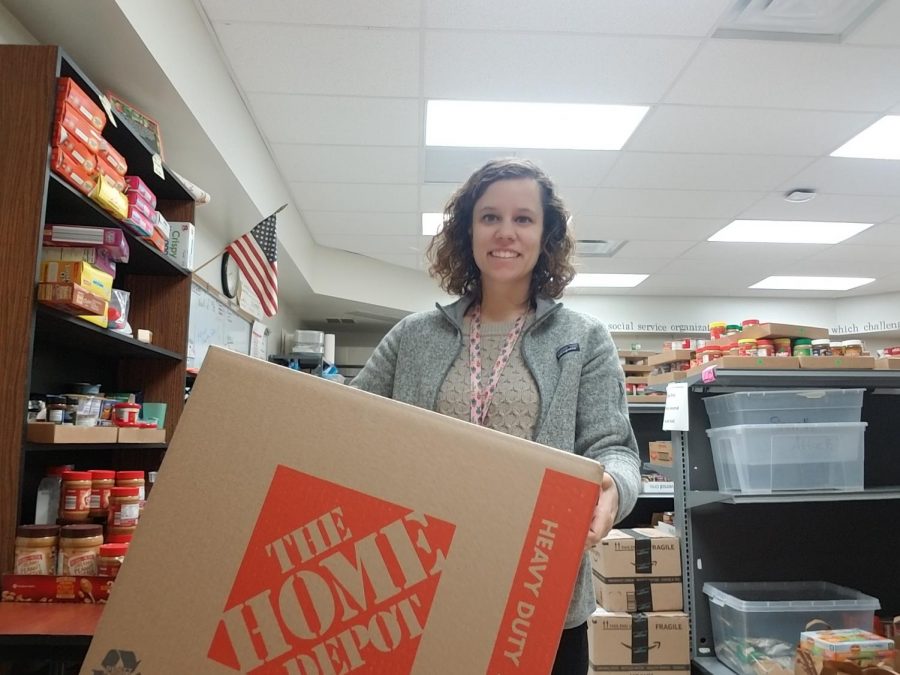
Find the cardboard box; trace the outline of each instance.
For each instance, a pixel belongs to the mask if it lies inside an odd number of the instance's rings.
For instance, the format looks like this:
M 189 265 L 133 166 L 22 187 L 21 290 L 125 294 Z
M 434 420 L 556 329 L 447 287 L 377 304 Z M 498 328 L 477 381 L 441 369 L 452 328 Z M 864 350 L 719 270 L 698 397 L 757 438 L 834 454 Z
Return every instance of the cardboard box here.
M 105 177 L 115 189 L 124 194 L 126 186 L 124 178 L 106 158 L 108 153 L 99 153 L 97 156 L 97 172 Z
M 598 609 L 591 617 L 588 626 L 589 658 L 592 672 L 613 672 L 626 675 L 670 675 L 677 672 L 686 675 L 690 672 L 689 616 L 681 612 L 655 612 L 635 615 Z
M 649 357 L 647 360 L 648 365 L 653 366 L 680 361 L 691 361 L 695 353 L 691 350 L 667 350 Z
M 108 145 L 99 132 L 83 115 L 72 106 L 66 104 L 56 108 L 55 122 L 57 122 L 82 143 L 92 152 L 96 153 Z
M 134 192 L 150 205 L 150 207 L 155 209 L 157 204 L 157 199 L 154 193 L 150 190 L 139 176 L 127 175 L 125 179 L 127 186 L 127 192 Z
M 166 433 L 165 429 L 147 429 L 120 427 L 118 430 L 118 443 L 163 443 L 166 439 Z
M 112 261 L 108 250 L 104 248 L 86 247 L 69 247 L 49 245 L 44 245 L 41 249 L 42 261 L 57 261 L 86 262 L 92 265 L 97 269 L 114 277 L 116 272 L 116 263 Z
M 862 356 L 819 356 L 805 357 L 799 357 L 800 366 L 802 369 L 823 370 L 843 369 L 858 370 L 869 370 L 875 368 L 875 358 Z
M 78 161 L 59 147 L 54 147 L 51 152 L 51 169 L 62 177 L 68 182 L 85 195 L 89 195 L 95 187 L 96 182 L 92 174 L 86 170 Z
M 101 150 L 99 154 L 120 176 L 124 176 L 127 172 L 127 163 L 124 157 L 117 150 L 107 143 L 106 147 Z
M 57 84 L 57 97 L 56 106 L 58 110 L 64 105 L 68 105 L 83 116 L 98 132 L 102 132 L 107 121 L 106 114 L 76 83 L 71 77 L 59 77 Z
M 649 453 L 650 463 L 658 465 L 671 467 L 674 463 L 674 459 L 672 445 L 672 441 L 651 441 L 649 444 Z
M 51 143 L 55 147 L 62 149 L 72 158 L 82 165 L 89 174 L 93 172 L 96 167 L 97 157 L 88 147 L 77 139 L 71 134 L 59 123 L 55 123 Z
M 884 358 L 875 359 L 875 369 L 884 370 L 900 370 L 900 358 L 896 357 L 888 357 Z
M 192 269 L 194 262 L 194 248 L 195 228 L 193 223 L 187 222 L 170 222 L 170 236 L 166 246 L 166 254 L 177 264 L 187 269 Z
M 132 231 L 140 237 L 145 237 L 151 235 L 154 230 L 154 226 L 152 220 L 147 216 L 143 212 L 138 205 L 129 203 L 127 216 L 122 222 Z
M 651 386 L 655 385 L 666 384 L 672 382 L 679 382 L 687 379 L 688 371 L 674 371 L 669 373 L 652 374 L 647 377 L 647 384 Z
M 40 282 L 61 283 L 72 282 L 79 285 L 107 301 L 111 298 L 113 283 L 113 276 L 95 268 L 87 262 L 79 261 L 46 261 L 41 264 Z
M 111 214 L 118 220 L 124 220 L 128 215 L 128 203 L 124 193 L 118 190 L 115 186 L 115 182 L 109 180 L 104 174 L 96 173 L 96 184 L 89 197 Z
M 701 373 L 708 368 L 714 366 L 721 369 L 738 370 L 756 369 L 761 370 L 792 370 L 800 368 L 800 362 L 798 357 L 782 357 L 726 356 L 695 367 L 689 371 L 689 376 Z
M 89 675 L 112 649 L 133 651 L 144 673 L 317 673 L 357 672 L 426 675 L 441 673 L 545 673 L 550 671 L 599 488 L 603 468 L 595 462 L 218 348 L 210 348 L 165 457 L 154 490 L 81 670 Z M 134 621 L 135 612 L 165 621 Z
M 594 585 L 598 603 L 607 611 L 638 612 L 681 610 L 683 603 L 680 546 L 677 538 L 660 530 L 648 528 L 612 530 L 591 552 Z
M 666 394 L 652 393 L 644 393 L 646 394 L 627 395 L 626 397 L 628 404 L 652 404 L 665 403 L 666 399 Z
M 151 224 L 151 233 L 147 236 L 142 236 L 142 239 L 146 241 L 152 245 L 162 253 L 165 253 L 167 240 L 163 235 L 161 231 Z
M 0 583 L 2 587 L 2 600 L 16 602 L 52 602 L 103 603 L 107 601 L 114 581 L 111 577 L 87 576 L 18 575 L 14 574 L 3 574 Z
M 105 316 L 107 309 L 107 301 L 75 283 L 38 283 L 38 296 L 39 301 L 75 315 L 92 315 Z
M 118 430 L 114 427 L 88 427 L 69 425 L 62 425 L 45 422 L 34 422 L 27 424 L 26 440 L 30 442 L 39 443 L 87 443 L 96 444 L 117 442 Z
M 127 239 L 123 231 L 117 228 L 106 228 L 87 226 L 47 224 L 44 229 L 43 238 L 44 245 L 81 248 L 86 246 L 99 247 L 105 248 L 110 255 L 110 259 L 117 262 L 128 262 L 130 253 Z

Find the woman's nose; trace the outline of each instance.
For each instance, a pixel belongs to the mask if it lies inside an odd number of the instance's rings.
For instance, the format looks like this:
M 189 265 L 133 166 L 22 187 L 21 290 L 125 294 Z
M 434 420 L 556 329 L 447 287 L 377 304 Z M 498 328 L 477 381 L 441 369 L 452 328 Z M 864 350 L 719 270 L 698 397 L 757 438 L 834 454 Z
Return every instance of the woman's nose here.
M 512 238 L 515 234 L 515 227 L 513 222 L 509 219 L 502 219 L 500 225 L 497 229 L 496 236 L 502 238 Z

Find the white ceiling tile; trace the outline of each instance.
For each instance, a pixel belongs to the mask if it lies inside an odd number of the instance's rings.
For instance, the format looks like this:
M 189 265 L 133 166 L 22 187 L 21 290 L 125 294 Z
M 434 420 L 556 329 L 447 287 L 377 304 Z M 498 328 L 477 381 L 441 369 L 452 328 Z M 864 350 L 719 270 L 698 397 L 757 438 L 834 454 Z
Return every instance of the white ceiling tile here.
M 765 193 L 749 192 L 666 190 L 642 190 L 608 189 L 604 188 L 596 190 L 585 212 L 590 215 L 633 217 L 696 218 L 732 218 L 762 197 Z
M 597 187 L 608 173 L 619 156 L 619 152 L 607 151 L 550 150 L 536 150 L 520 151 L 518 155 L 532 160 L 546 173 L 557 186 L 562 185 L 574 187 Z
M 352 237 L 357 236 L 362 239 L 389 238 L 400 236 L 403 238 L 418 237 L 421 230 L 420 216 L 416 213 L 349 212 L 317 211 L 303 211 L 303 216 L 311 232 L 320 244 L 322 235 Z
M 302 211 L 380 212 L 416 212 L 418 208 L 418 190 L 416 185 L 335 183 L 291 183 L 290 186 L 298 207 Z
M 875 225 L 847 240 L 846 243 L 854 245 L 877 246 L 900 246 L 900 224 L 896 223 L 885 223 L 883 224 Z
M 673 154 L 624 152 L 612 170 L 603 182 L 603 187 L 688 189 L 701 190 L 771 190 L 809 164 L 811 159 L 804 157 L 772 156 L 754 155 L 748 156 L 730 155 Z
M 844 38 L 843 42 L 847 44 L 881 46 L 900 46 L 900 32 L 898 28 L 900 24 L 900 3 L 895 0 L 889 0 L 882 4 L 858 26 Z
M 897 263 L 900 258 L 900 245 L 885 245 L 881 246 L 869 245 L 861 245 L 854 243 L 841 243 L 830 247 L 812 256 L 807 260 L 812 261 L 820 260 L 834 263 L 843 262 L 850 262 L 863 264 L 867 262 L 879 262 L 892 263 L 896 271 Z
M 751 284 L 758 280 L 753 272 L 738 272 L 732 271 L 722 274 L 722 278 L 714 279 L 710 277 L 710 272 L 705 270 L 700 272 L 671 274 L 664 270 L 651 276 L 637 287 L 641 295 L 686 296 L 718 297 L 738 294 Z
M 614 258 L 619 259 L 647 258 L 670 259 L 676 258 L 698 243 L 694 241 L 659 240 L 629 240 L 620 250 L 615 253 Z
M 595 188 L 561 186 L 557 184 L 557 191 L 558 195 L 562 200 L 567 210 L 575 217 L 582 212 L 592 197 Z
M 255 117 L 263 133 L 271 143 L 307 143 L 311 144 L 417 146 L 421 141 L 419 102 L 413 99 L 336 97 L 257 93 L 247 95 Z
M 362 96 L 413 97 L 419 95 L 419 33 L 409 31 L 330 28 L 311 28 L 293 25 L 261 24 L 232 24 L 216 23 L 215 27 L 224 51 L 230 62 L 238 80 L 245 92 L 267 92 Z
M 813 156 L 829 153 L 877 120 L 879 115 L 871 113 L 804 111 L 751 108 L 708 107 L 688 105 L 661 105 L 651 110 L 625 146 L 625 150 L 668 152 L 683 152 Z
M 425 95 L 430 98 L 524 101 L 593 102 L 601 103 L 640 104 L 654 103 L 662 96 L 695 49 L 698 43 L 690 39 L 601 37 L 580 35 L 545 34 L 539 38 L 525 34 L 465 33 L 450 31 L 428 31 L 426 35 L 424 65 Z
M 781 192 L 769 194 L 758 203 L 741 213 L 740 217 L 746 219 L 796 220 L 847 222 L 865 222 L 878 223 L 900 214 L 900 197 L 819 194 L 812 201 L 798 204 L 785 201 Z
M 424 178 L 426 182 L 462 184 L 473 172 L 491 160 L 501 156 L 514 156 L 513 153 L 504 153 L 493 150 L 467 148 L 425 147 L 425 163 Z
M 893 273 L 896 269 L 896 260 L 845 260 L 839 255 L 833 255 L 828 257 L 816 256 L 792 264 L 790 274 L 804 276 L 842 276 L 876 278 Z M 894 255 L 900 254 L 900 250 L 895 250 Z
M 419 27 L 419 4 L 405 0 L 380 0 L 376 3 L 366 0 L 343 0 L 339 2 L 328 0 L 257 0 L 250 2 L 243 0 L 199 0 L 211 21 L 235 22 L 233 21 L 307 24 L 370 27 Z
M 418 237 L 412 236 L 396 236 L 349 234 L 324 234 L 320 233 L 315 236 L 316 241 L 321 245 L 366 255 L 380 254 L 419 255 L 418 246 Z
M 767 276 L 777 274 L 784 274 L 784 261 L 767 258 L 754 259 L 743 256 L 728 258 L 710 258 L 699 260 L 682 256 L 668 264 L 661 272 L 668 275 L 679 276 L 686 278 L 704 278 L 711 290 L 711 295 L 723 295 L 714 291 L 729 283 L 732 278 L 738 279 L 740 288 Z
M 657 218 L 609 217 L 579 215 L 572 220 L 576 236 L 581 239 L 605 239 L 628 240 L 636 239 L 643 240 L 657 239 L 665 241 L 673 240 L 694 241 L 706 240 L 710 236 L 730 222 L 730 218 L 711 219 Z
M 895 77 L 900 68 L 900 50 L 860 47 L 834 44 L 744 40 L 725 40 L 715 39 L 707 42 L 667 95 L 666 102 L 689 104 L 835 110 L 881 111 L 896 103 L 900 96 L 900 78 Z
M 793 178 L 789 184 L 785 183 L 781 187 L 786 190 L 795 187 L 811 187 L 823 193 L 900 196 L 900 162 L 888 160 L 838 158 L 827 157 L 819 160 Z
M 653 274 L 666 266 L 672 260 L 669 258 L 660 258 L 656 259 L 647 257 L 643 258 L 597 258 L 577 257 L 575 265 L 577 273 L 600 273 L 623 274 Z
M 418 183 L 418 152 L 416 148 L 396 148 L 273 144 L 272 148 L 285 179 L 290 182 L 308 182 L 393 183 Z
M 444 207 L 449 199 L 458 188 L 460 184 L 454 183 L 427 183 L 422 185 L 419 192 L 420 198 L 420 207 L 422 212 L 443 212 Z
M 723 260 L 732 261 L 740 259 L 755 260 L 766 260 L 770 262 L 796 261 L 807 258 L 826 249 L 830 245 L 818 244 L 781 244 L 759 243 L 717 242 L 704 241 L 699 243 L 681 256 L 685 259 L 701 261 L 712 260 Z
M 620 0 L 571 0 L 564 3 L 550 2 L 543 0 L 493 0 L 489 3 L 478 0 L 429 0 L 425 5 L 425 25 L 430 28 L 502 31 L 525 31 L 657 35 L 705 36 L 712 28 L 718 17 L 729 4 L 729 0 L 694 0 L 688 3 L 673 3 L 667 0 L 647 0 L 629 3 L 628 11 L 624 11 Z

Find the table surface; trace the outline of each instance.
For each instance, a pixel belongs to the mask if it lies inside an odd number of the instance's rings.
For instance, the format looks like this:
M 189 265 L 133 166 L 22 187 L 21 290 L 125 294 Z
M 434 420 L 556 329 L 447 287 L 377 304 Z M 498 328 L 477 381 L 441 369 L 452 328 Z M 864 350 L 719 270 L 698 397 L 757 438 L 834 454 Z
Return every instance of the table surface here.
M 0 602 L 0 644 L 14 644 L 39 638 L 53 642 L 87 643 L 93 635 L 102 612 L 104 605 L 100 604 Z

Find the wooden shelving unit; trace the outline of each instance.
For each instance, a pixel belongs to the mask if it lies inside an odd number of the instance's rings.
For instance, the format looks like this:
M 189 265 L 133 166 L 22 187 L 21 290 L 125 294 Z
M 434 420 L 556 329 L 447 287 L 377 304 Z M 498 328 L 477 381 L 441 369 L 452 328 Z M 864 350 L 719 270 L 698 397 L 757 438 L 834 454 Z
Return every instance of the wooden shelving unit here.
M 48 464 L 73 463 L 78 468 L 114 468 L 157 469 L 167 444 L 50 445 L 25 442 L 26 403 L 31 393 L 64 393 L 66 382 L 101 382 L 105 391 L 143 391 L 145 400 L 167 402 L 167 441 L 181 414 L 184 402 L 185 364 L 191 280 L 189 271 L 175 264 L 149 244 L 125 231 L 130 247 L 130 262 L 119 265 L 114 286 L 131 292 L 130 325 L 153 331 L 153 344 L 145 344 L 36 303 L 35 290 L 41 256 L 41 233 L 45 223 L 122 227 L 114 218 L 50 171 L 48 163 L 58 76 L 70 76 L 99 104 L 99 91 L 60 48 L 49 46 L 0 46 L 0 88 L 4 93 L 0 107 L 3 120 L 14 121 L 0 129 L 0 171 L 6 180 L 0 195 L 0 285 L 4 290 L 4 319 L 0 324 L 0 353 L 4 354 L 5 371 L 0 393 L 0 572 L 12 566 L 15 527 L 33 517 L 34 494 Z M 118 118 L 118 127 L 109 122 L 102 135 L 126 158 L 130 175 L 139 175 L 159 199 L 157 207 L 169 221 L 194 221 L 194 202 L 177 177 L 164 166 L 162 178 L 154 173 L 152 151 Z

